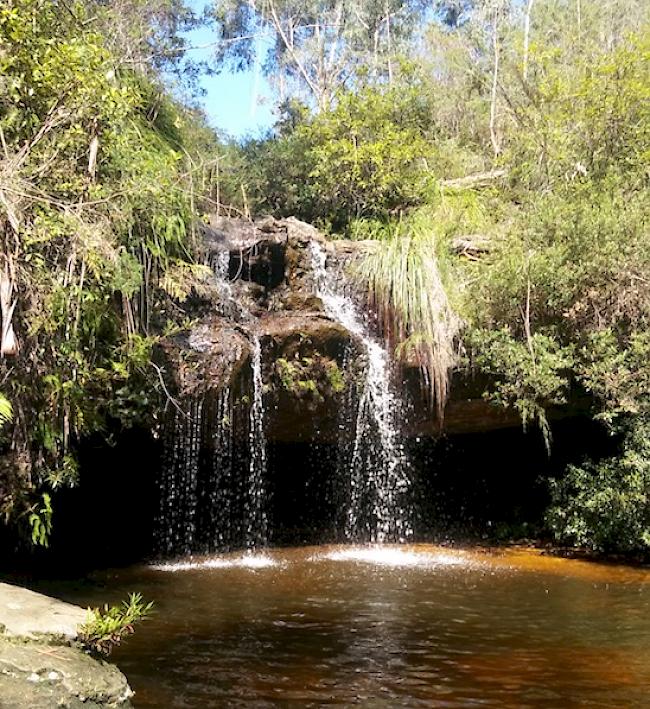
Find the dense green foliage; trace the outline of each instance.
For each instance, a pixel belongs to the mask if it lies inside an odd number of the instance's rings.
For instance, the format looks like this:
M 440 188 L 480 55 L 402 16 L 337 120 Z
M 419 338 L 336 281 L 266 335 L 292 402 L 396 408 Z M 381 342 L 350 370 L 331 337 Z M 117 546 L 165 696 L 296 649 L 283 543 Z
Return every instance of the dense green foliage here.
M 0 229 L 3 281 L 9 293 L 13 327 L 18 346 L 2 362 L 3 392 L 13 406 L 15 424 L 7 445 L 9 466 L 22 484 L 3 484 L 0 512 L 22 516 L 31 523 L 33 541 L 46 544 L 52 512 L 47 495 L 32 497 L 32 491 L 53 489 L 74 482 L 76 476 L 75 443 L 86 433 L 105 430 L 110 419 L 129 424 L 152 413 L 156 392 L 149 362 L 154 333 L 150 323 L 159 280 L 185 263 L 192 232 L 193 173 L 190 153 L 193 145 L 210 138 L 193 115 L 171 101 L 157 85 L 155 76 L 132 72 L 110 49 L 93 21 L 87 21 L 82 5 L 67 6 L 44 0 L 15 0 L 0 7 L 0 133 L 3 155 L 0 172 Z
M 279 215 L 293 215 L 335 231 L 345 231 L 354 219 L 381 219 L 385 221 L 409 208 L 427 203 L 435 190 L 435 178 L 429 166 L 432 156 L 432 145 L 427 139 L 430 126 L 430 107 L 422 85 L 382 89 L 367 87 L 357 93 L 342 92 L 332 110 L 309 116 L 301 106 L 289 106 L 284 128 L 279 136 L 250 142 L 244 145 L 226 186 L 226 194 L 230 202 L 240 203 L 239 186 L 243 186 L 248 199 L 248 207 L 256 213 L 272 212 Z
M 620 456 L 595 463 L 588 463 L 582 466 L 570 466 L 565 476 L 560 480 L 554 481 L 552 486 L 553 502 L 547 516 L 550 527 L 562 540 L 598 551 L 613 552 L 640 552 L 647 553 L 650 548 L 650 434 L 647 417 L 631 420 L 625 435 Z

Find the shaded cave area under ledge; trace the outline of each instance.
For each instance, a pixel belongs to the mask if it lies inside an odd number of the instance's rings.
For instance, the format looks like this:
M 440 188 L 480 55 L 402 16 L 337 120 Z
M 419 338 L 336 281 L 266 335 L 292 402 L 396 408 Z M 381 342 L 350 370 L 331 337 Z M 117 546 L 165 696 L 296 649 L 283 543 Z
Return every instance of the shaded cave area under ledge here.
M 599 457 L 612 453 L 615 443 L 597 424 L 585 417 L 571 417 L 552 422 L 554 442 L 550 458 L 538 431 L 525 432 L 519 427 L 435 437 L 418 436 L 408 440 L 413 469 L 411 494 L 417 503 L 413 540 L 457 544 L 479 544 L 538 539 L 549 497 L 546 479 L 560 474 L 567 464 L 581 462 L 586 456 Z M 94 569 L 123 566 L 156 557 L 155 535 L 163 447 L 147 430 L 133 430 L 123 434 L 111 448 L 99 436 L 86 441 L 81 451 L 80 485 L 60 492 L 55 499 L 57 514 L 49 549 L 24 549 L 12 558 L 8 554 L 6 568 L 26 577 L 76 575 Z M 268 546 L 295 546 L 342 542 L 340 521 L 341 505 L 337 495 L 336 445 L 330 442 L 271 440 L 268 444 L 267 494 Z M 242 475 L 247 467 L 245 445 L 241 443 Z M 242 547 L 235 545 L 223 547 L 224 552 Z M 209 467 L 198 474 L 210 475 Z M 80 535 L 80 528 L 91 532 Z

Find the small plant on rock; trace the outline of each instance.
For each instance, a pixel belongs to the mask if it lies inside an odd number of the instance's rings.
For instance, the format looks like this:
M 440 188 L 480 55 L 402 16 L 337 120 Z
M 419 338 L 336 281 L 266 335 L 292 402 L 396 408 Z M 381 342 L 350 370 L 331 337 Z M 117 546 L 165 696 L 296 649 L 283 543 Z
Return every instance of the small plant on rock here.
M 145 603 L 140 593 L 131 593 L 126 601 L 119 605 L 114 606 L 104 605 L 103 609 L 98 608 L 88 609 L 88 620 L 79 629 L 79 640 L 90 651 L 105 656 L 109 656 L 114 647 L 118 646 L 126 637 L 134 633 L 134 624 L 147 618 L 153 610 L 153 602 Z

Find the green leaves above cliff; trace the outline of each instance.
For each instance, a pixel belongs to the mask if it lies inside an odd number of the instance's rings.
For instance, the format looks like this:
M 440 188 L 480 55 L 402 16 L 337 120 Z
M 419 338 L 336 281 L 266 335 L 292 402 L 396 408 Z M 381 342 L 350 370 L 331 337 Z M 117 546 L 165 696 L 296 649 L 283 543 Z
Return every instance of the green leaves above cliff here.
M 418 88 L 401 87 L 387 90 L 365 89 L 356 94 L 344 93 L 333 110 L 321 113 L 298 131 L 309 148 L 309 156 L 312 167 L 309 177 L 311 183 L 315 213 L 322 219 L 330 220 L 339 230 L 353 219 L 361 217 L 388 217 L 426 202 L 433 192 L 435 180 L 427 162 L 431 157 L 431 150 L 426 138 L 430 114 L 427 101 Z
M 544 188 L 561 189 L 582 184 L 625 178 L 627 190 L 640 189 L 647 179 L 647 165 L 650 158 L 650 39 L 647 25 L 636 34 L 628 34 L 621 45 L 610 51 L 601 51 L 588 62 L 577 62 L 568 70 L 555 48 L 538 47 L 532 59 L 537 79 L 524 96 L 512 99 L 513 116 L 522 129 L 512 131 L 509 139 L 508 156 L 517 183 L 527 189 Z
M 490 234 L 489 252 L 476 263 L 466 263 L 462 271 L 469 284 L 464 312 L 473 327 L 485 330 L 507 327 L 513 342 L 523 353 L 534 337 L 552 332 L 557 348 L 572 348 L 576 360 L 567 372 L 600 398 L 605 409 L 625 407 L 630 413 L 645 399 L 639 387 L 634 393 L 630 380 L 644 381 L 642 357 L 635 356 L 650 325 L 650 299 L 646 285 L 650 280 L 650 248 L 647 158 L 650 144 L 648 33 L 611 52 L 604 52 L 589 66 L 576 67 L 569 75 L 558 61 L 553 65 L 545 54 L 537 67 L 542 77 L 516 111 L 524 129 L 512 131 L 509 150 L 510 194 L 517 202 L 507 213 L 507 220 Z M 635 372 L 628 377 L 622 372 L 629 367 Z M 507 356 L 502 374 L 508 378 Z
M 427 203 L 435 188 L 435 174 L 432 169 L 436 153 L 427 138 L 430 127 L 430 102 L 419 85 L 401 87 L 366 88 L 356 92 L 339 92 L 335 107 L 312 116 L 293 106 L 287 107 L 293 117 L 280 136 L 244 145 L 231 173 L 235 184 L 227 186 L 228 197 L 237 205 L 257 213 L 267 211 L 286 216 L 293 215 L 339 232 L 346 230 L 352 220 L 363 217 L 387 220 L 413 207 Z M 246 205 L 241 204 L 240 185 L 249 201 Z

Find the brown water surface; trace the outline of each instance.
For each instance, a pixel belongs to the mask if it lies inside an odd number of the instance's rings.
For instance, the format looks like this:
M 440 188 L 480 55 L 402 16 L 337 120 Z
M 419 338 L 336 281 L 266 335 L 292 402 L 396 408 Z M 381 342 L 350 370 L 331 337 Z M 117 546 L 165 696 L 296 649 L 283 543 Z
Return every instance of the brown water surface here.
M 219 707 L 292 707 L 338 705 L 370 707 L 498 707 L 503 708 L 650 707 L 650 571 L 549 557 L 532 550 L 458 551 L 418 544 L 410 547 L 322 547 L 270 550 L 262 555 L 196 558 L 169 565 L 136 567 L 94 576 L 93 581 L 47 589 L 83 606 L 119 600 L 135 589 L 156 603 L 156 616 L 140 627 L 134 637 L 113 655 L 136 691 L 135 706 L 161 709 Z

